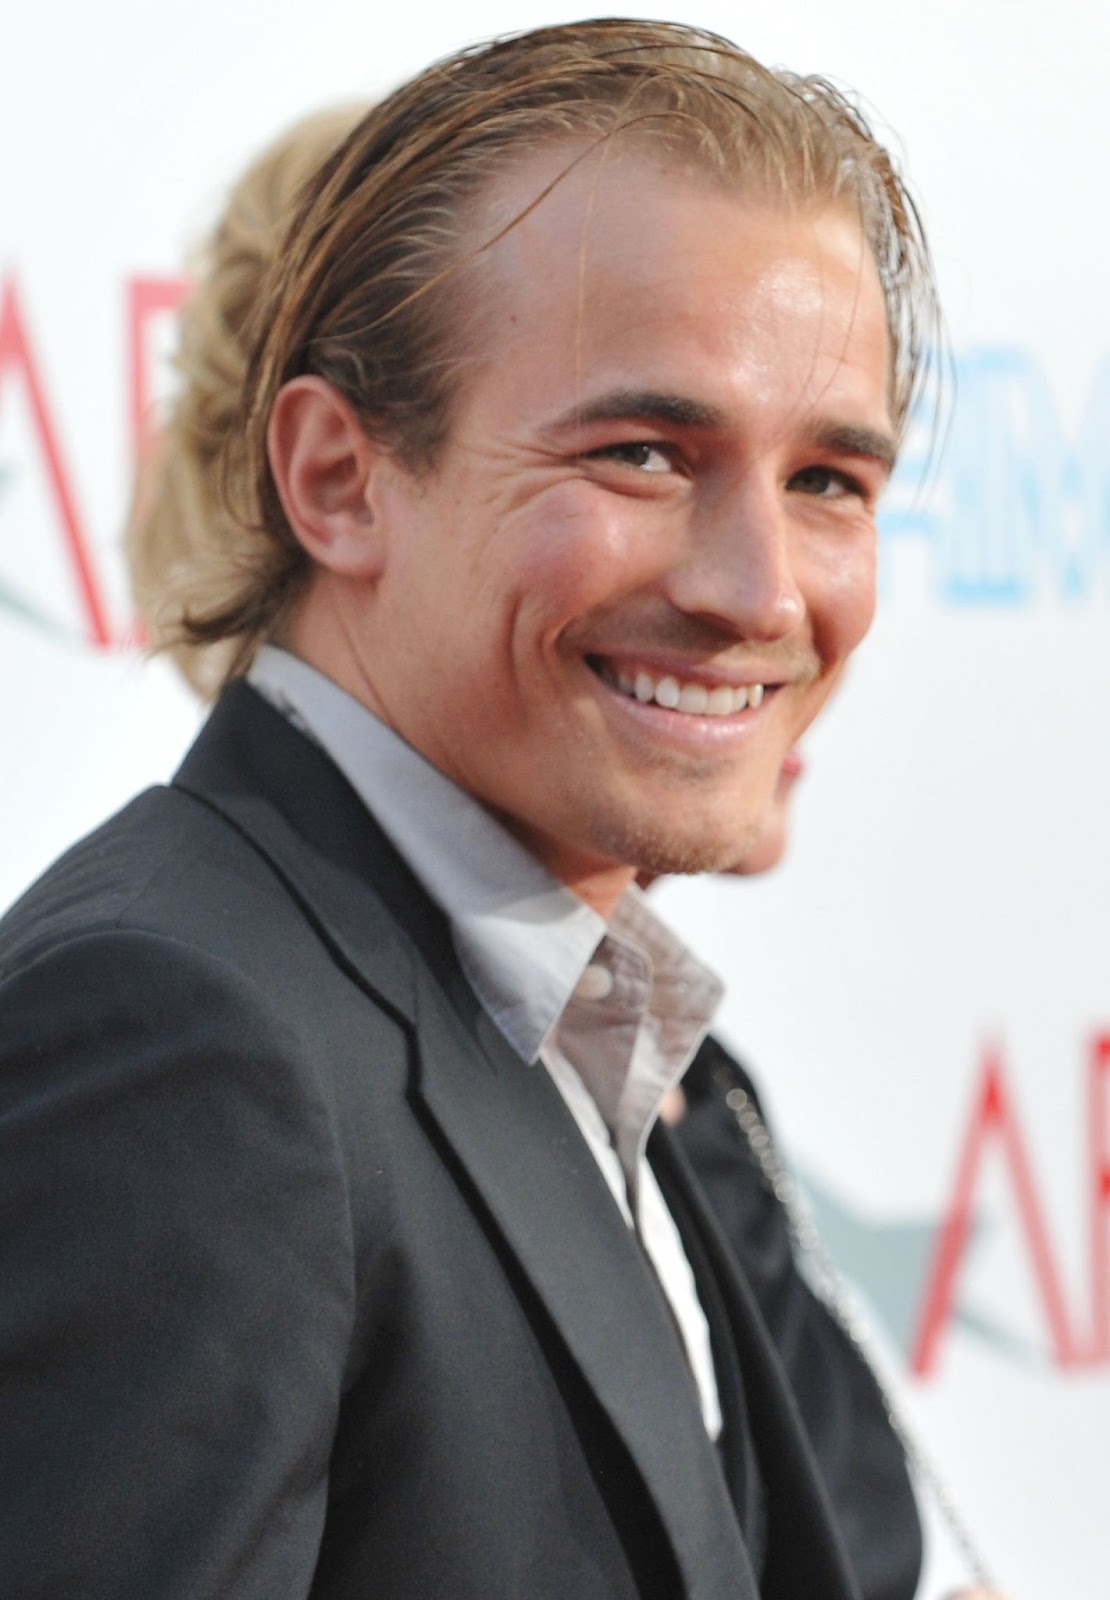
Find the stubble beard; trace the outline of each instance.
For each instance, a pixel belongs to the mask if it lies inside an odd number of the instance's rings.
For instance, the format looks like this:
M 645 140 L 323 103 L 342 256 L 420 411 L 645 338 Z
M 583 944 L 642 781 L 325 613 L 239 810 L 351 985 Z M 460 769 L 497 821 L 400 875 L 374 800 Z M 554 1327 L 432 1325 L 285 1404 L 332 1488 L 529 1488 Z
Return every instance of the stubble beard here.
M 633 819 L 615 807 L 594 809 L 593 837 L 605 857 L 654 877 L 729 872 L 741 862 L 759 837 L 765 820 L 764 811 L 757 810 L 754 820 L 739 828 L 724 830 L 699 824 L 698 784 L 690 783 L 688 805 L 679 818 Z
M 754 824 L 741 839 L 734 839 L 728 842 L 689 838 L 676 832 L 668 834 L 656 829 L 630 828 L 608 840 L 613 858 L 634 867 L 637 872 L 657 877 L 676 875 L 692 876 L 708 873 L 727 873 L 739 864 L 758 838 L 760 828 Z

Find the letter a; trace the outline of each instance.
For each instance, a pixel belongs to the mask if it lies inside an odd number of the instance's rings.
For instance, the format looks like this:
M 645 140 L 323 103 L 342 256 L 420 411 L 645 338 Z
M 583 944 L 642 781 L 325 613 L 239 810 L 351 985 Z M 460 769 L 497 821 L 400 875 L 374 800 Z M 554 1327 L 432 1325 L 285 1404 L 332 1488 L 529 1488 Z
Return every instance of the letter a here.
M 14 280 L 4 282 L 0 306 L 0 383 L 9 367 L 22 375 L 32 421 L 42 455 L 91 641 L 102 648 L 110 644 L 109 627 L 61 450 L 32 353 Z
M 957 1274 L 968 1245 L 972 1223 L 972 1200 L 988 1136 L 999 1138 L 1009 1171 L 1056 1359 L 1060 1365 L 1071 1365 L 1077 1359 L 1046 1227 L 1017 1119 L 1007 1092 L 1001 1058 L 989 1049 L 984 1058 L 982 1079 L 958 1165 L 954 1192 L 945 1218 L 939 1229 L 910 1366 L 921 1377 L 934 1370 L 940 1336 L 952 1313 Z

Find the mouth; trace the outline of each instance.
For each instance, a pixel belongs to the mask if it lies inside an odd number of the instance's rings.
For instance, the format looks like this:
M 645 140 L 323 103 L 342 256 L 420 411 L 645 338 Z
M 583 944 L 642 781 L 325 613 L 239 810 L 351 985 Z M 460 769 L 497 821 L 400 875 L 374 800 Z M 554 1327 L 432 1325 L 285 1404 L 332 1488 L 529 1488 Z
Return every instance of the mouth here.
M 641 667 L 633 671 L 617 667 L 603 658 L 595 656 L 586 658 L 591 670 L 606 684 L 620 694 L 643 705 L 653 704 L 666 710 L 690 717 L 725 719 L 761 705 L 767 695 L 773 693 L 777 685 L 758 683 L 735 685 L 683 679 L 674 674 L 653 672 Z

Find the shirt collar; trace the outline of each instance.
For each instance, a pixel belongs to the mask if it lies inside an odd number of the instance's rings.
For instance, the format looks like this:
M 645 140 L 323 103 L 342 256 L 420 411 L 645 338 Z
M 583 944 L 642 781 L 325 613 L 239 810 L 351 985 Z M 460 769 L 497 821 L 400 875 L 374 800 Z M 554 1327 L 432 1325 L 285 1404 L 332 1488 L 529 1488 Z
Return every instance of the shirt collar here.
M 619 901 L 606 935 L 592 959 L 586 982 L 581 983 L 560 1017 L 554 1039 L 588 1087 L 608 1127 L 631 1188 L 635 1186 L 638 1165 L 663 1098 L 678 1083 L 712 1021 L 723 992 L 720 982 L 653 913 L 642 894 L 633 887 Z
M 250 670 L 249 682 L 323 748 L 355 790 L 427 892 L 446 914 L 462 967 L 485 1009 L 520 1055 L 532 1062 L 560 1019 L 605 934 L 642 952 L 652 965 L 651 1008 L 668 1033 L 688 1034 L 692 1009 L 701 1015 L 703 1032 L 719 1002 L 721 985 L 654 913 L 635 885 L 622 896 L 610 923 L 558 881 L 483 807 L 333 681 L 285 650 L 264 645 Z M 677 1053 L 686 1055 L 687 1037 Z
M 446 913 L 463 969 L 486 1010 L 520 1055 L 533 1061 L 562 1013 L 607 927 L 604 919 L 548 873 L 479 802 L 457 786 L 359 702 L 302 660 L 273 646 L 262 647 L 250 671 L 249 682 L 323 748 L 350 783 L 426 891 Z

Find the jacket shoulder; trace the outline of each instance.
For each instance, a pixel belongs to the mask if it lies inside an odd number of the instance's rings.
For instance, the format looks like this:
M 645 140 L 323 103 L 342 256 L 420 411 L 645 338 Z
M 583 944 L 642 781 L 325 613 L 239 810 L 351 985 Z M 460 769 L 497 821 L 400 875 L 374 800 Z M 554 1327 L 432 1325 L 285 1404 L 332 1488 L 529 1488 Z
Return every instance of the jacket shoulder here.
M 13 905 L 0 922 L 0 977 L 17 972 L 53 948 L 100 933 L 129 928 L 188 941 L 191 921 L 206 929 L 205 944 L 224 910 L 249 893 L 274 896 L 278 887 L 255 852 L 211 810 L 184 791 L 157 786 L 146 791 L 62 855 Z

